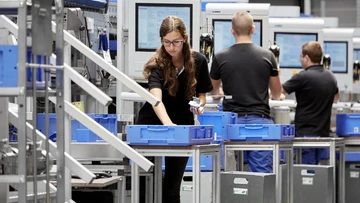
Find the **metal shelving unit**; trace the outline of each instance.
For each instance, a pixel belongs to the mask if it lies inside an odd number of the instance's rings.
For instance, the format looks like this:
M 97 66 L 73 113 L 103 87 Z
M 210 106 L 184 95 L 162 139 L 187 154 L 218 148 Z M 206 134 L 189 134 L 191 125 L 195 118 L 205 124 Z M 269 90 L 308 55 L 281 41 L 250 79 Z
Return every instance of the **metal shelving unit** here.
M 0 117 L 1 129 L 0 139 L 8 139 L 9 135 L 8 125 L 9 121 L 8 103 L 9 97 L 16 97 L 18 106 L 17 117 L 17 138 L 18 142 L 17 175 L 0 175 L 0 202 L 5 203 L 16 201 L 20 203 L 45 201 L 43 202 L 50 202 L 50 198 L 54 199 L 54 189 L 50 190 L 50 182 L 51 178 L 49 173 L 50 169 L 48 135 L 45 141 L 46 149 L 46 175 L 38 175 L 36 150 L 32 150 L 32 160 L 29 159 L 29 155 L 27 151 L 28 139 L 32 135 L 33 143 L 37 143 L 37 135 L 36 128 L 32 128 L 32 132 L 28 130 L 27 116 L 27 98 L 32 97 L 34 102 L 33 113 L 33 126 L 36 126 L 36 98 L 41 96 L 47 99 L 51 96 L 56 96 L 57 103 L 56 112 L 58 120 L 57 127 L 57 172 L 56 177 L 57 181 L 56 198 L 57 202 L 65 202 L 65 189 L 64 182 L 65 172 L 64 135 L 64 97 L 63 78 L 64 74 L 63 61 L 63 47 L 64 43 L 63 26 L 63 0 L 55 0 L 55 10 L 52 7 L 52 1 L 40 0 L 32 0 L 32 3 L 38 5 L 38 7 L 31 7 L 30 1 L 24 0 L 0 0 L 0 12 L 6 12 L 8 10 L 17 11 L 17 15 L 18 29 L 17 33 L 18 45 L 18 86 L 11 88 L 0 88 L 0 94 L 1 100 L 0 105 L 1 113 Z M 57 54 L 56 66 L 46 65 L 41 65 L 41 68 L 45 69 L 45 88 L 39 91 L 36 82 L 36 75 L 37 69 L 40 65 L 36 65 L 36 57 L 32 55 L 32 64 L 28 64 L 28 48 L 27 44 L 29 32 L 27 18 L 31 10 L 33 14 L 31 28 L 43 27 L 49 28 L 50 38 L 44 37 L 43 43 L 37 43 L 33 39 L 32 54 L 40 55 L 46 58 L 50 57 L 52 53 L 52 44 L 51 17 L 55 11 L 56 20 L 56 56 Z M 48 91 L 48 77 L 50 68 L 56 68 L 56 91 Z M 32 89 L 28 88 L 27 79 L 27 71 L 30 67 L 32 71 L 33 79 Z M 13 184 L 17 191 L 10 193 L 8 187 Z M 33 38 L 40 38 L 35 28 L 33 34 Z M 28 174 L 29 167 L 32 168 L 32 174 Z M 49 124 L 47 120 L 45 128 L 49 129 Z M 46 106 L 46 113 L 48 113 L 48 106 Z M 49 59 L 44 61 L 49 64 Z M 41 180 L 46 180 L 46 182 L 40 181 Z

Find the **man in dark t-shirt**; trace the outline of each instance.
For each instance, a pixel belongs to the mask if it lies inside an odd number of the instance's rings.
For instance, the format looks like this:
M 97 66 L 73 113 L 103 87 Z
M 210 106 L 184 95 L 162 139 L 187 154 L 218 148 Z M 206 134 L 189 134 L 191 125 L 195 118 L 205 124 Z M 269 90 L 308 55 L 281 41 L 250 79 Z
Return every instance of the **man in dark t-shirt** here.
M 268 124 L 273 122 L 270 118 L 269 95 L 268 89 L 270 88 L 273 99 L 279 99 L 281 92 L 281 86 L 276 61 L 273 53 L 268 50 L 258 46 L 252 43 L 252 35 L 255 30 L 252 16 L 247 12 L 237 12 L 232 19 L 232 29 L 231 31 L 235 38 L 236 44 L 215 54 L 211 67 L 210 76 L 212 80 L 213 88 L 212 95 L 219 95 L 221 81 L 224 94 L 231 95 L 231 99 L 223 99 L 223 110 L 238 113 L 238 124 Z M 272 172 L 272 151 L 250 151 L 245 153 L 247 153 L 249 170 L 253 172 Z
M 283 84 L 283 92 L 288 94 L 295 92 L 297 104 L 295 118 L 296 137 L 328 137 L 330 132 L 330 122 L 332 106 L 334 100 L 334 96 L 338 94 L 337 82 L 332 72 L 326 69 L 320 64 L 323 54 L 321 46 L 318 42 L 308 42 L 302 46 L 302 51 L 300 55 L 300 59 L 304 70 L 293 76 L 290 80 Z M 318 164 L 323 150 L 321 149 L 303 149 L 302 154 L 302 164 Z

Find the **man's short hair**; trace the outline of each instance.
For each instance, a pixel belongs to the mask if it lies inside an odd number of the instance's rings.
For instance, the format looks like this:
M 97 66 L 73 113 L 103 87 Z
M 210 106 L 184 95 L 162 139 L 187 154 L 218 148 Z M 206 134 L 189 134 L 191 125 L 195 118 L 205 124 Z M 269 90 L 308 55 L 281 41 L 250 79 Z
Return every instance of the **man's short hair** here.
M 232 28 L 237 36 L 244 36 L 251 35 L 251 32 L 253 25 L 254 27 L 253 18 L 248 12 L 237 12 L 232 18 Z
M 311 41 L 306 43 L 302 46 L 302 54 L 303 56 L 308 55 L 312 63 L 318 63 L 320 64 L 322 60 L 323 53 L 322 49 L 321 44 L 315 41 Z

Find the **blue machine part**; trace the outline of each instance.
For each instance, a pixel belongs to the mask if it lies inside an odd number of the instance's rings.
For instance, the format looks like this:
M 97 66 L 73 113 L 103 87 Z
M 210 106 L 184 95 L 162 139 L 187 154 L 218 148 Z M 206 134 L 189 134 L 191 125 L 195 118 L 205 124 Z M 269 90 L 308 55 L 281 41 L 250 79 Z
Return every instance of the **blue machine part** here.
M 16 87 L 18 84 L 17 76 L 18 74 L 17 66 L 18 58 L 18 46 L 12 45 L 1 45 L 0 48 L 0 87 Z
M 1 45 L 0 48 L 0 87 L 16 87 L 18 84 L 18 70 L 17 66 L 18 60 L 18 47 L 15 45 Z M 36 84 L 38 88 L 42 89 L 45 87 L 44 78 L 45 74 L 44 69 L 37 68 L 36 79 Z M 33 68 L 27 68 L 27 86 L 32 88 L 32 76 Z M 43 64 L 45 61 L 45 56 L 36 56 L 36 64 Z M 31 49 L 28 49 L 27 56 L 27 62 L 33 63 L 31 53 Z
M 108 42 L 107 35 L 105 32 L 103 33 L 99 36 L 99 50 L 107 51 L 108 49 L 108 45 L 109 47 Z

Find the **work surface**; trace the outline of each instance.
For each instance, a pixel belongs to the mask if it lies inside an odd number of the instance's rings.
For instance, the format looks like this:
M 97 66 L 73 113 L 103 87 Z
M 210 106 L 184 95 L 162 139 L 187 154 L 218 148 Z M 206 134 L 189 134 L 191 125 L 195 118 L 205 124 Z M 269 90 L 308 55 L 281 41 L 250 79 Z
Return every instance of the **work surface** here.
M 89 184 L 84 181 L 80 179 L 71 179 L 72 188 L 73 187 L 85 187 L 100 188 L 108 186 L 114 184 L 118 182 L 120 178 L 119 176 L 115 176 L 108 178 L 104 178 L 96 179 L 91 183 Z M 56 186 L 56 181 L 51 181 L 52 184 Z

